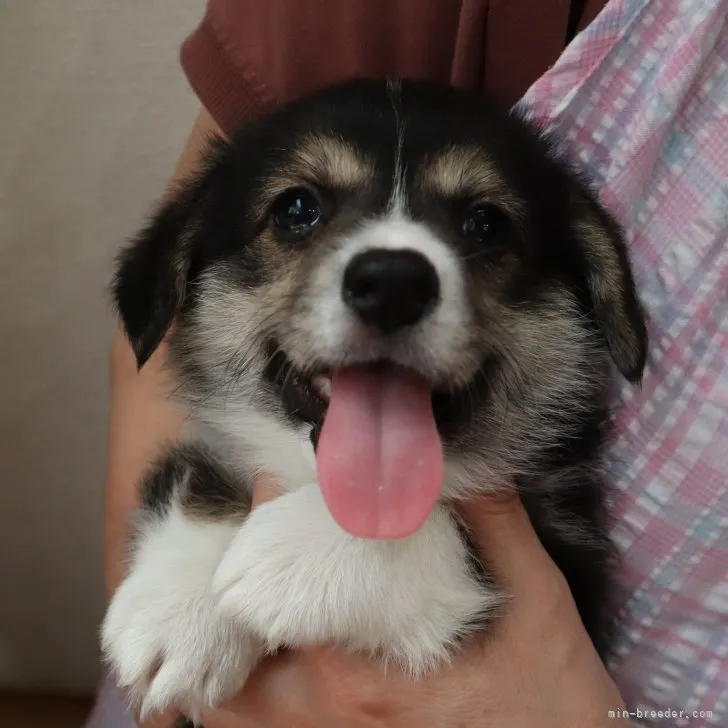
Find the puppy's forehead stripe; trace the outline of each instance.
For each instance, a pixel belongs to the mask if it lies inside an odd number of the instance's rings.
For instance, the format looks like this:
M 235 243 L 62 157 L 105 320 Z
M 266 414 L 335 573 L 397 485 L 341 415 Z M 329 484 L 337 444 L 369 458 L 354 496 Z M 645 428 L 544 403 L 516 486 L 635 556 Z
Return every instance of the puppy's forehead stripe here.
M 394 168 L 389 206 L 390 212 L 401 213 L 406 206 L 405 171 L 405 163 L 403 159 L 403 147 L 405 131 L 405 124 L 400 113 L 401 95 L 401 81 L 397 79 L 387 79 L 387 95 L 390 101 L 396 125 L 396 142 Z

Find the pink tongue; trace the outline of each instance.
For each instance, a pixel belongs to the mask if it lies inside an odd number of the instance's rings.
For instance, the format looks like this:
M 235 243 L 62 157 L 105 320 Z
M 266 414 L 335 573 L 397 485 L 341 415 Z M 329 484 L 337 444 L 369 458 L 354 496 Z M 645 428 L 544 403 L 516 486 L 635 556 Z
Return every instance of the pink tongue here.
M 444 473 L 442 446 L 433 416 L 430 386 L 419 374 L 391 365 L 360 365 L 341 370 L 333 374 L 329 406 L 317 446 L 317 467 L 320 484 L 328 507 L 333 517 L 344 530 L 359 537 L 382 539 L 403 538 L 415 532 L 429 516 L 439 495 Z

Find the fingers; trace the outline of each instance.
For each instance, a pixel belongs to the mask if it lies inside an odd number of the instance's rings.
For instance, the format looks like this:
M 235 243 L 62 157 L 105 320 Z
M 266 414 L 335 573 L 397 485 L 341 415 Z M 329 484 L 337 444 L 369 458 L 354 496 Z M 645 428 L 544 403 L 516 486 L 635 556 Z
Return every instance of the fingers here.
M 514 491 L 507 494 L 481 496 L 462 506 L 461 511 L 470 529 L 470 535 L 482 559 L 495 573 L 499 581 L 514 596 L 525 593 L 534 594 L 536 584 L 563 578 L 539 540 L 518 494 Z
M 313 692 L 310 672 L 302 668 L 306 657 L 300 653 L 283 652 L 265 660 L 252 674 L 241 692 L 222 706 L 223 711 L 238 721 L 244 716 L 250 722 L 250 726 L 266 726 L 266 728 L 281 728 L 295 724 L 304 726 L 309 724 L 302 720 L 311 710 Z M 230 726 L 242 728 L 243 724 L 235 723 L 231 719 Z
M 286 651 L 265 660 L 253 673 L 241 692 L 225 704 L 224 708 L 231 713 L 246 717 L 257 725 L 273 728 L 320 726 L 357 726 L 370 724 L 370 719 L 360 720 L 364 716 L 376 714 L 383 718 L 390 712 L 393 705 L 412 703 L 411 691 L 416 684 L 409 676 L 395 669 L 385 671 L 379 663 L 364 655 L 353 655 L 327 646 Z M 376 724 L 392 725 L 391 720 L 381 720 Z
M 178 725 L 183 725 L 179 716 L 176 712 L 168 711 L 163 714 L 153 714 L 137 724 L 142 728 L 177 728 Z
M 259 474 L 255 479 L 252 497 L 252 507 L 255 508 L 268 501 L 272 500 L 281 495 L 281 491 L 280 487 L 276 481 L 272 476 L 265 474 Z

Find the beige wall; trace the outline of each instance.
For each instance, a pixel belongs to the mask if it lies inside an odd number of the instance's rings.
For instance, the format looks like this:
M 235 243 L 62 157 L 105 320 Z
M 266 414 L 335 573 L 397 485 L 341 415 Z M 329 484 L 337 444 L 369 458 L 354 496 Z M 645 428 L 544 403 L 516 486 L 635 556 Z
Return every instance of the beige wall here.
M 139 225 L 153 198 L 160 193 L 193 120 L 197 105 L 178 66 L 178 44 L 203 13 L 203 0 L 0 0 L 0 687 L 49 688 L 75 691 L 92 689 L 97 675 L 96 630 L 103 608 L 101 568 L 101 509 L 105 451 L 107 346 L 112 325 L 104 290 L 115 248 Z

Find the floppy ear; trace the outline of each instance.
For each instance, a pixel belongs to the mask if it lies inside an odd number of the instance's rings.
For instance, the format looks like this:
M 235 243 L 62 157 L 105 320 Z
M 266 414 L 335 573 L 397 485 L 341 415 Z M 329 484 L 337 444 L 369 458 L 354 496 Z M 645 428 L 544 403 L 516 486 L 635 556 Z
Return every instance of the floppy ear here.
M 621 228 L 611 215 L 586 190 L 578 189 L 573 196 L 574 218 L 574 227 L 584 264 L 586 286 L 595 319 L 603 336 L 614 363 L 625 378 L 634 383 L 641 381 L 647 354 L 647 334 L 644 316 L 637 295 L 624 237 Z
M 136 357 L 139 369 L 143 366 L 160 344 L 185 300 L 193 250 L 200 226 L 200 220 L 216 170 L 211 164 L 198 178 L 187 183 L 172 200 L 164 204 L 150 222 L 119 255 L 116 272 L 112 285 L 113 297 L 121 320 Z

